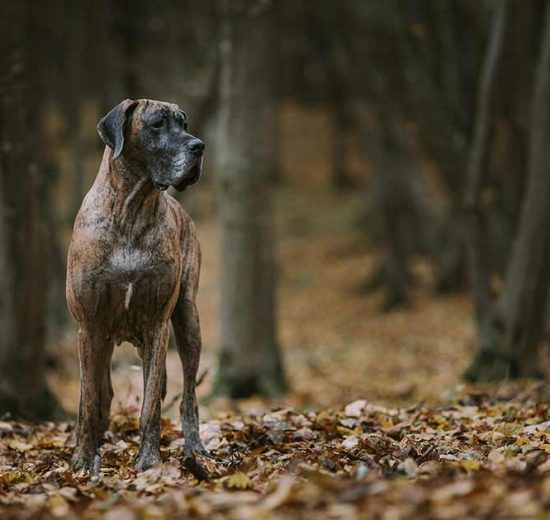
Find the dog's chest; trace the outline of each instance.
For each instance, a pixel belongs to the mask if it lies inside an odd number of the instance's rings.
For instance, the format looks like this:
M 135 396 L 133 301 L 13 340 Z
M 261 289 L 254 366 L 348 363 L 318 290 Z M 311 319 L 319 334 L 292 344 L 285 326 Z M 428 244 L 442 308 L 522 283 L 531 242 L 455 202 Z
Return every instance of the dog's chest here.
M 181 270 L 178 256 L 170 255 L 158 248 L 151 248 L 147 249 L 123 246 L 112 248 L 107 256 L 102 273 L 98 275 L 97 286 L 101 299 L 114 315 L 134 314 L 144 312 L 151 316 L 156 315 L 163 312 L 164 308 L 171 300 L 178 287 Z
M 158 252 L 131 247 L 126 247 L 122 246 L 113 249 L 108 259 L 108 268 L 110 273 L 115 276 L 119 276 L 124 282 L 129 278 L 135 278 L 139 273 L 153 269 L 163 262 L 159 257 Z
M 105 268 L 105 274 L 110 283 L 114 283 L 126 288 L 130 283 L 135 290 L 138 286 L 158 293 L 158 287 L 169 286 L 177 283 L 179 269 L 178 258 L 173 255 L 168 255 L 162 249 L 156 248 L 147 249 L 121 246 L 113 249 L 108 256 Z

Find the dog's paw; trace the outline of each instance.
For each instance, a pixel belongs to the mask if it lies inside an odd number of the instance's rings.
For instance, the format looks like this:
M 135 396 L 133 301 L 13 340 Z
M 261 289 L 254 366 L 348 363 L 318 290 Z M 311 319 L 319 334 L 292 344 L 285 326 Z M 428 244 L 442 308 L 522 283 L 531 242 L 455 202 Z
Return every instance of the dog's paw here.
M 217 475 L 217 465 L 212 454 L 205 449 L 200 440 L 196 439 L 195 442 L 186 442 L 184 446 L 182 465 L 186 469 L 199 481 L 207 481 L 211 479 L 211 477 Z
M 201 456 L 207 458 L 212 458 L 212 454 L 205 449 L 201 442 L 198 440 L 193 442 L 186 442 L 184 446 L 184 454 L 185 458 L 193 458 L 197 456 Z
M 96 479 L 99 478 L 99 473 L 101 462 L 100 456 L 97 452 L 83 448 L 76 447 L 72 455 L 71 463 L 73 471 L 84 471 L 89 473 L 91 477 Z
M 161 463 L 161 458 L 159 450 L 145 450 L 140 451 L 136 465 L 137 471 L 145 471 L 149 469 L 156 464 Z

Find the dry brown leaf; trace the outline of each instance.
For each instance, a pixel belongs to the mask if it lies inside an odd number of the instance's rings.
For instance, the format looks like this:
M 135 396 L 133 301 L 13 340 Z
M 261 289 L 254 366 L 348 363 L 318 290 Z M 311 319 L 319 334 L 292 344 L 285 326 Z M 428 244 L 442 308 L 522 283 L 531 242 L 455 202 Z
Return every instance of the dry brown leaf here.
M 250 488 L 252 484 L 249 477 L 244 473 L 239 471 L 232 474 L 227 480 L 227 487 L 233 489 L 245 489 Z

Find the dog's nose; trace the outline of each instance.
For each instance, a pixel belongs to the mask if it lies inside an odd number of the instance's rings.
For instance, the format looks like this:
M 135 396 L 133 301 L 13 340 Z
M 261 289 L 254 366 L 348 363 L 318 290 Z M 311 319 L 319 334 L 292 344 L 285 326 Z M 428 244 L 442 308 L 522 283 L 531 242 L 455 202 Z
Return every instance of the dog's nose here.
M 194 138 L 189 141 L 187 145 L 189 149 L 192 153 L 200 153 L 204 150 L 205 146 L 204 142 L 197 138 Z

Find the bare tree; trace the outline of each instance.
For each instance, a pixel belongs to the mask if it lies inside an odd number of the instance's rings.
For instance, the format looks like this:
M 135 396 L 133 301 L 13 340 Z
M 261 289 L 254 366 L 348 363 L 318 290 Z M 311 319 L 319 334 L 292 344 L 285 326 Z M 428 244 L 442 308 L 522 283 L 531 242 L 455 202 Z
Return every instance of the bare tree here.
M 476 354 L 464 377 L 471 380 L 497 380 L 538 375 L 538 350 L 542 340 L 550 282 L 550 230 L 548 226 L 550 219 L 550 176 L 547 171 L 550 160 L 550 150 L 547 145 L 550 138 L 550 6 L 546 6 L 543 34 L 533 96 L 528 163 L 528 184 L 522 207 L 517 231 L 502 290 L 497 300 L 488 312 L 478 343 Z
M 370 239 L 380 245 L 383 253 L 378 266 L 362 287 L 367 290 L 384 289 L 383 310 L 390 310 L 409 303 L 409 290 L 414 281 L 409 262 L 415 254 L 429 254 L 437 216 L 429 197 L 425 181 L 417 165 L 412 134 L 407 125 L 411 117 L 411 105 L 404 93 L 406 80 L 400 32 L 402 23 L 401 5 L 397 1 L 380 3 L 367 3 L 356 0 L 347 0 L 338 8 L 339 30 L 348 26 L 355 28 L 335 38 L 331 50 L 331 70 L 341 78 L 342 88 L 346 90 L 350 114 L 361 138 L 362 148 L 370 167 L 371 175 L 367 223 Z M 327 31 L 332 29 L 332 21 L 327 16 Z M 365 60 L 369 61 L 370 69 L 363 66 Z M 384 72 L 373 75 L 373 68 Z M 380 41 L 387 42 L 382 47 Z
M 222 4 L 224 22 L 222 42 L 221 99 L 220 173 L 218 181 L 219 203 L 222 227 L 222 250 L 221 352 L 215 392 L 241 398 L 253 394 L 276 395 L 285 389 L 285 380 L 277 338 L 275 295 L 276 266 L 271 194 L 273 129 L 273 101 L 271 91 L 270 65 L 271 57 L 270 18 L 273 7 L 270 2 L 248 0 L 235 4 L 226 0 Z
M 40 155 L 41 139 L 40 51 L 41 45 L 38 7 L 31 2 L 7 2 L 2 4 L 0 16 L 0 51 L 2 53 L 0 79 L 0 415 L 5 413 L 35 418 L 52 418 L 59 409 L 47 387 L 45 373 L 46 307 L 50 277 L 48 265 L 49 245 L 47 215 L 49 188 Z
M 477 111 L 467 165 L 467 185 L 465 195 L 465 208 L 468 214 L 468 246 L 471 284 L 474 304 L 475 315 L 478 326 L 482 326 L 486 311 L 489 307 L 492 299 L 490 280 L 491 269 L 488 249 L 487 210 L 483 195 L 487 184 L 487 172 L 488 168 L 487 159 L 493 121 L 493 113 L 495 92 L 498 69 L 506 27 L 508 4 L 507 0 L 502 0 L 495 14 L 486 54 L 481 73 L 478 88 Z

